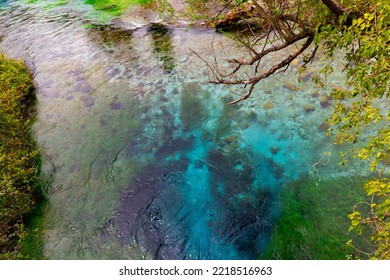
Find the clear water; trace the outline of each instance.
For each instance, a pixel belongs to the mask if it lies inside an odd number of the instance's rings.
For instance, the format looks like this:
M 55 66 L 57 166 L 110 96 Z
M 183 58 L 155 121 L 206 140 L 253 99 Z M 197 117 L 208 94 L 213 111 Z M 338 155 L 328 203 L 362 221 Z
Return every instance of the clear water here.
M 91 16 L 86 17 L 90 8 L 75 1 L 70 5 L 48 9 L 14 1 L 0 10 L 0 49 L 11 57 L 23 58 L 34 73 L 39 110 L 34 132 L 43 156 L 43 170 L 53 183 L 49 192 L 50 206 L 45 216 L 44 254 L 51 259 L 115 259 L 138 258 L 167 259 L 252 259 L 260 256 L 267 246 L 272 227 L 276 222 L 280 207 L 277 199 L 279 191 L 291 181 L 313 176 L 312 167 L 330 148 L 331 140 L 325 137 L 321 125 L 331 108 L 320 102 L 320 96 L 326 94 L 325 90 L 315 88 L 311 82 L 297 84 L 295 66 L 282 74 L 265 81 L 254 93 L 254 98 L 235 106 L 225 105 L 236 96 L 231 91 L 241 93 L 242 89 L 208 85 L 205 65 L 189 51 L 190 47 L 206 58 L 211 54 L 210 42 L 214 37 L 222 43 L 227 52 L 240 54 L 241 50 L 230 40 L 210 30 L 186 30 L 182 28 L 165 29 L 157 25 L 146 26 L 133 31 L 120 30 L 106 25 L 91 25 Z M 340 176 L 332 156 L 330 163 L 319 171 L 322 176 Z M 335 75 L 329 84 L 342 84 L 342 75 Z M 321 63 L 317 62 L 312 66 L 314 72 Z M 266 103 L 272 103 L 272 108 L 264 109 Z

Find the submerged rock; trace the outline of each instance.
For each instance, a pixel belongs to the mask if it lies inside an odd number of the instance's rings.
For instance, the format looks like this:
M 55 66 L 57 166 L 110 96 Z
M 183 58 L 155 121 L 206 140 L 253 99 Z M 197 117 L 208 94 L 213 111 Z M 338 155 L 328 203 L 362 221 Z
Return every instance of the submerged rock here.
M 272 155 L 276 155 L 281 149 L 280 147 L 270 147 L 270 151 Z
M 94 97 L 88 96 L 84 98 L 83 99 L 84 106 L 88 108 L 93 106 L 95 102 L 93 98 Z
M 290 91 L 299 91 L 300 89 L 299 87 L 291 83 L 288 82 L 283 84 L 283 88 L 288 89 Z
M 158 23 L 162 21 L 157 12 L 140 5 L 137 5 L 132 8 L 126 12 L 121 16 L 111 21 L 111 25 L 124 29 L 133 30 L 141 27 L 146 26 L 152 23 Z
M 273 103 L 269 102 L 268 102 L 264 104 L 263 109 L 268 110 L 273 108 Z
M 310 104 L 306 104 L 305 106 L 304 104 L 304 110 L 307 114 L 308 113 L 315 111 L 315 109 L 314 105 Z
M 317 90 L 314 90 L 310 92 L 311 97 L 316 98 L 320 95 L 319 94 Z
M 92 90 L 92 88 L 88 82 L 84 79 L 80 79 L 75 83 L 74 90 L 75 91 L 83 93 L 90 93 Z
M 318 128 L 319 131 L 323 132 L 327 131 L 330 127 L 330 126 L 329 122 L 323 122 Z
M 312 76 L 312 74 L 310 73 L 304 73 L 306 72 L 299 74 L 299 77 L 302 82 L 306 82 L 310 80 L 311 80 Z
M 110 107 L 112 110 L 119 110 L 123 107 L 122 106 L 120 102 L 115 102 L 111 104 Z
M 331 100 L 329 100 L 328 96 L 324 95 L 321 95 L 320 98 L 320 104 L 322 108 L 326 108 L 330 106 L 331 106 Z
M 294 67 L 295 67 L 299 65 L 300 60 L 297 58 L 296 58 L 289 64 Z

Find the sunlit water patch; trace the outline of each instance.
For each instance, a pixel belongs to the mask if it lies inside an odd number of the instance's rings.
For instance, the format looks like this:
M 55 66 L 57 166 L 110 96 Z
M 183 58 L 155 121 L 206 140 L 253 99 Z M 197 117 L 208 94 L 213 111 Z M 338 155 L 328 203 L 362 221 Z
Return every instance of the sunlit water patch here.
M 328 125 L 324 122 L 332 101 L 327 99 L 325 90 L 316 88 L 310 83 L 297 84 L 294 69 L 263 83 L 248 102 L 234 106 L 226 105 L 233 97 L 231 88 L 207 85 L 205 67 L 199 59 L 189 51 L 190 47 L 206 57 L 211 54 L 210 43 L 215 35 L 231 53 L 239 51 L 232 41 L 208 30 L 191 30 L 186 32 L 184 28 L 170 28 L 154 24 L 132 31 L 119 29 L 109 25 L 95 25 L 68 7 L 46 9 L 15 3 L 0 11 L 0 47 L 9 56 L 24 59 L 33 72 L 39 103 L 39 114 L 34 129 L 43 157 L 43 171 L 51 178 L 52 186 L 49 192 L 50 206 L 45 216 L 45 254 L 48 258 L 59 259 L 149 258 L 158 259 L 253 259 L 261 255 L 267 246 L 271 230 L 279 214 L 278 193 L 288 182 L 312 176 L 312 167 L 330 147 L 330 140 L 323 135 Z M 327 167 L 329 176 L 340 175 L 331 160 Z M 341 84 L 342 76 L 337 76 L 332 82 Z

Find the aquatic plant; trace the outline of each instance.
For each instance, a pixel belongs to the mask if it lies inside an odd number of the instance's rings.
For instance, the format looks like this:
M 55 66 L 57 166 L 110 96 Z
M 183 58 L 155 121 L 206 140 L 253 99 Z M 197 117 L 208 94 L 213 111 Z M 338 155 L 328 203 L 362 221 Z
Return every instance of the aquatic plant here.
M 181 95 L 181 105 L 180 118 L 183 124 L 184 129 L 189 130 L 199 128 L 203 122 L 203 121 L 207 116 L 207 110 L 204 106 L 202 102 L 202 91 L 201 86 L 197 83 L 185 83 L 183 87 Z
M 364 199 L 364 192 L 359 186 L 363 180 L 368 182 L 369 178 L 340 178 L 325 180 L 319 182 L 313 179 L 296 181 L 289 184 L 284 188 L 281 194 L 281 215 L 278 222 L 274 227 L 269 246 L 265 254 L 260 257 L 264 259 L 311 259 L 315 260 L 328 259 L 334 260 L 350 258 L 356 254 L 355 250 L 346 244 L 352 237 L 361 249 L 372 250 L 373 248 L 369 241 L 370 232 L 366 229 L 360 236 L 346 230 L 350 224 L 347 216 L 351 208 L 350 202 Z M 364 254 L 359 254 L 360 257 L 364 257 Z
M 54 8 L 55 7 L 62 6 L 68 4 L 68 1 L 66 0 L 58 0 L 58 1 L 48 4 L 45 6 L 43 7 L 46 9 Z
M 158 55 L 159 60 L 163 62 L 163 68 L 168 72 L 166 73 L 171 73 L 175 67 L 175 61 L 173 57 L 173 47 L 170 36 L 170 32 L 168 28 L 161 24 L 151 24 L 153 25 L 149 28 L 149 32 L 151 32 L 153 40 L 153 44 L 154 52 Z
M 130 7 L 136 5 L 142 5 L 150 3 L 153 0 L 86 0 L 85 3 L 93 5 L 93 7 L 97 10 L 99 10 L 107 12 L 114 15 L 119 15 L 121 14 Z

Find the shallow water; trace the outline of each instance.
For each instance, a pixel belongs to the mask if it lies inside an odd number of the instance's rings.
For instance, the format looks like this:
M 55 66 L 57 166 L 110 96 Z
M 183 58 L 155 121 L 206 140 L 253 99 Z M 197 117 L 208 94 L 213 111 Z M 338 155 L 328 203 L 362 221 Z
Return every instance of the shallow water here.
M 332 107 L 319 100 L 327 92 L 308 82 L 300 84 L 296 83 L 296 65 L 283 74 L 265 81 L 254 93 L 254 98 L 236 106 L 225 105 L 235 97 L 232 88 L 208 85 L 205 66 L 188 48 L 194 49 L 203 56 L 211 55 L 210 45 L 214 36 L 231 53 L 241 52 L 233 42 L 210 30 L 175 28 L 164 28 L 159 25 L 150 25 L 132 31 L 117 29 L 108 25 L 91 24 L 90 8 L 71 0 L 72 5 L 48 9 L 17 2 L 7 3 L 0 12 L 0 49 L 11 57 L 23 58 L 34 74 L 39 110 L 34 132 L 43 157 L 43 170 L 53 183 L 49 195 L 50 206 L 45 216 L 44 255 L 53 259 L 114 259 L 137 258 L 168 259 L 253 259 L 261 255 L 267 246 L 272 227 L 277 219 L 280 206 L 277 199 L 279 191 L 291 181 L 313 176 L 313 166 L 331 147 L 331 140 L 325 137 L 322 124 Z M 318 165 L 321 176 L 339 176 L 333 157 L 327 166 Z M 331 84 L 342 84 L 342 75 L 334 75 Z

